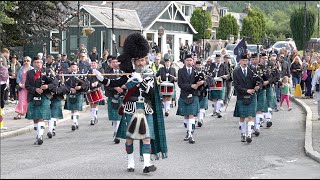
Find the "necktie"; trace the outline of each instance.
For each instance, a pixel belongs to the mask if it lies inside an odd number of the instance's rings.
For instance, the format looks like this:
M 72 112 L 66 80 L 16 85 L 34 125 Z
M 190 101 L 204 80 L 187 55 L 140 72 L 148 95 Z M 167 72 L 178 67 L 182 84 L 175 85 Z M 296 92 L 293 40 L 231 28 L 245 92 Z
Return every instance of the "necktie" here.
M 189 77 L 191 74 L 191 68 L 189 68 L 188 71 Z
M 247 75 L 246 69 L 245 68 L 243 71 L 245 78 Z
M 40 69 L 39 71 L 38 69 L 34 76 L 34 80 L 36 80 L 40 77 L 41 73 Z

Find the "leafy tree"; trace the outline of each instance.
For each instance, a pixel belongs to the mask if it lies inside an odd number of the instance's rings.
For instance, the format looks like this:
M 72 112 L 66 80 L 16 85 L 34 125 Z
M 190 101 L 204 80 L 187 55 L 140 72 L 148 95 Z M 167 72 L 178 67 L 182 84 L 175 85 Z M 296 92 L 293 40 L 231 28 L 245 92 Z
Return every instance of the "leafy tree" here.
M 227 36 L 231 34 L 233 35 L 237 35 L 238 33 L 238 29 L 239 29 L 237 21 L 235 17 L 230 14 L 229 14 L 225 16 L 220 18 L 219 22 L 219 26 L 217 30 L 217 39 L 227 39 Z
M 13 19 L 15 23 L 8 24 L 2 23 L 3 32 L 2 30 L 0 33 L 1 42 L 0 47 L 20 46 L 29 43 L 42 43 L 38 40 L 43 40 L 46 38 L 50 38 L 48 32 L 53 29 L 57 29 L 61 30 L 65 28 L 63 22 L 68 16 L 73 14 L 76 10 L 70 6 L 68 1 L 12 1 L 10 5 L 15 9 L 9 8 L 5 8 L 2 12 L 9 18 Z
M 303 42 L 304 34 L 304 8 L 298 8 L 300 9 L 295 9 L 295 10 L 291 15 L 290 21 L 290 25 L 294 41 L 295 41 L 296 45 L 298 50 L 303 50 L 304 48 L 304 40 Z M 314 31 L 315 23 L 315 14 L 311 12 L 311 11 L 307 9 L 306 14 L 306 37 L 305 42 L 309 41 Z
M 247 37 L 248 41 L 255 44 L 260 43 L 265 39 L 266 31 L 266 24 L 265 19 L 263 14 L 254 10 L 250 10 L 247 17 L 246 16 L 243 20 L 241 35 Z
M 190 20 L 191 25 L 193 26 L 198 33 L 193 36 L 193 40 L 196 41 L 197 41 L 200 39 L 209 39 L 211 36 L 212 22 L 212 18 L 210 13 L 201 9 L 202 8 L 196 8 L 193 13 Z
M 12 24 L 14 23 L 14 19 L 7 16 L 6 11 L 10 12 L 14 11 L 14 3 L 10 1 L 0 1 L 0 24 Z

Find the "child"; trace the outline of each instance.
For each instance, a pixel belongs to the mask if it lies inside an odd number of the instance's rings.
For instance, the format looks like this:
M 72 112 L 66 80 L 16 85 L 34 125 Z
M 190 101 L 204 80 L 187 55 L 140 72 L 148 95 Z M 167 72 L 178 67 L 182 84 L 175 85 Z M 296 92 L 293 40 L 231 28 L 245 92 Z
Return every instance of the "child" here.
M 290 111 L 293 109 L 290 106 L 290 102 L 289 98 L 290 94 L 290 86 L 288 80 L 289 82 L 289 80 L 288 76 L 284 76 L 281 82 L 282 82 L 281 87 L 280 85 L 281 89 L 281 96 L 280 109 L 283 110 L 282 105 L 283 101 L 286 100 L 288 108 L 288 111 Z

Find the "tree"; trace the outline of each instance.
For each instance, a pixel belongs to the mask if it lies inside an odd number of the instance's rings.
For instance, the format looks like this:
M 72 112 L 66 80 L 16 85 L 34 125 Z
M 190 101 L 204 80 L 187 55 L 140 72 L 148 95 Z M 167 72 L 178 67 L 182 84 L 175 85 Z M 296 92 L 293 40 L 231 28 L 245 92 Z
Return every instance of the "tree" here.
M 304 8 L 298 8 L 291 14 L 290 23 L 291 31 L 298 50 L 303 50 L 304 48 L 303 38 L 304 32 Z M 314 31 L 315 23 L 316 17 L 315 19 L 315 14 L 311 12 L 311 11 L 307 9 L 306 14 L 306 38 L 305 43 L 310 40 L 311 37 Z
M 13 9 L 7 8 L 2 11 L 7 17 L 13 19 L 15 23 L 1 23 L 3 31 L 0 32 L 1 43 L 0 46 L 3 47 L 17 46 L 21 46 L 28 43 L 41 43 L 41 40 L 49 38 L 49 31 L 53 29 L 63 30 L 67 24 L 63 24 L 64 20 L 69 16 L 67 15 L 72 15 L 76 10 L 69 6 L 69 1 L 12 1 L 10 5 L 15 8 Z
M 235 37 L 238 33 L 239 26 L 238 26 L 236 18 L 230 14 L 229 14 L 225 16 L 220 18 L 219 22 L 219 26 L 217 30 L 217 39 L 227 39 L 227 36 L 230 35 L 235 35 Z
M 209 39 L 211 36 L 212 22 L 211 15 L 209 12 L 205 11 L 200 8 L 196 8 L 193 13 L 190 20 L 191 25 L 193 26 L 198 33 L 193 36 L 193 40 L 196 41 L 197 41 L 200 39 Z
M 266 31 L 266 22 L 263 14 L 254 10 L 250 10 L 247 17 L 246 16 L 243 20 L 241 35 L 247 37 L 248 41 L 255 44 L 260 43 L 265 39 Z

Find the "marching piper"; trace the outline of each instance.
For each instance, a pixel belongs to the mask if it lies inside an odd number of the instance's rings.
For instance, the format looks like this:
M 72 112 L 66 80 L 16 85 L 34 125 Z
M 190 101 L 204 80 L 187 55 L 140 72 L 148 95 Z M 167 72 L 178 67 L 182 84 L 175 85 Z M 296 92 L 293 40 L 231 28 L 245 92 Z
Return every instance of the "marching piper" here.
M 143 169 L 143 173 L 147 173 L 156 171 L 156 166 L 151 164 L 151 155 L 155 156 L 155 159 L 159 159 L 159 155 L 163 158 L 167 158 L 167 147 L 164 120 L 158 87 L 153 76 L 154 75 L 148 76 L 141 75 L 141 73 L 153 74 L 146 64 L 148 59 L 149 45 L 146 39 L 139 33 L 133 33 L 128 36 L 124 42 L 123 53 L 121 59 L 120 69 L 127 73 L 132 73 L 132 77 L 128 79 L 125 75 L 115 81 L 110 79 L 106 79 L 97 71 L 94 72 L 100 81 L 107 86 L 116 87 L 122 84 L 124 79 L 126 82 L 124 86 L 127 90 L 122 105 L 119 109 L 119 114 L 124 115 L 120 122 L 119 128 L 117 132 L 117 136 L 126 139 L 125 147 L 127 154 L 128 165 L 127 169 L 129 172 L 133 172 L 135 167 L 133 150 L 133 140 L 140 140 L 140 156 L 143 160 L 144 164 Z
M 204 70 L 202 66 L 200 60 L 198 60 L 194 66 L 196 75 L 195 74 L 196 80 L 197 81 L 204 80 L 204 84 L 198 87 L 199 95 L 199 112 L 197 116 L 197 123 L 198 127 L 202 127 L 205 114 L 205 110 L 209 109 L 208 108 L 208 95 L 207 97 L 208 91 L 208 82 L 207 84 L 206 79 L 205 68 Z
M 235 108 L 233 116 L 241 118 L 239 123 L 241 131 L 241 142 L 245 142 L 250 143 L 253 141 L 251 136 L 252 132 L 252 127 L 254 124 L 254 118 L 256 114 L 257 104 L 256 91 L 258 91 L 260 87 L 256 85 L 258 80 L 260 79 L 254 78 L 254 73 L 248 69 L 248 59 L 247 54 L 241 54 L 240 61 L 240 66 L 235 68 L 233 74 L 233 78 L 234 86 L 236 91 L 237 99 Z M 247 117 L 247 127 L 245 121 L 245 120 Z
M 71 127 L 72 131 L 74 131 L 79 128 L 79 121 L 78 123 L 79 117 L 79 111 L 82 111 L 83 107 L 82 103 L 83 101 L 83 92 L 86 92 L 89 88 L 89 82 L 85 81 L 83 77 L 71 76 L 67 78 L 66 77 L 65 84 L 69 90 L 69 94 L 67 95 L 65 104 L 64 109 L 72 111 L 71 112 L 71 118 L 73 121 L 73 123 Z M 78 71 L 78 65 L 76 62 L 72 62 L 70 66 L 70 74 L 76 74 Z
M 55 86 L 57 86 L 57 82 L 54 76 L 47 74 L 43 68 L 43 61 L 38 57 L 33 57 L 33 65 L 34 69 L 28 71 L 27 73 L 25 86 L 28 92 L 28 102 L 27 119 L 33 120 L 34 124 L 34 130 L 37 131 L 37 135 L 36 140 L 34 144 L 42 145 L 43 141 L 43 135 L 45 127 L 45 119 L 51 119 L 50 103 L 50 99 L 53 97 L 49 89 L 51 89 Z

